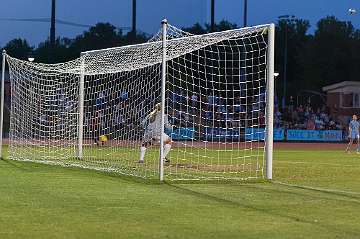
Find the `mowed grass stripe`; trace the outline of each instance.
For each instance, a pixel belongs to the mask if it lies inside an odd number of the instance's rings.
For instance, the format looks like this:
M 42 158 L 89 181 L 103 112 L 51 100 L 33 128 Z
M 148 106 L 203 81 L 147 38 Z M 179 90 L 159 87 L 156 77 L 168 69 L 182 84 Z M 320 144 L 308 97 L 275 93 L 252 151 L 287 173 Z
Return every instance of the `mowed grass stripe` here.
M 162 184 L 155 181 L 146 181 L 134 178 L 76 168 L 65 168 L 40 164 L 3 160 L 0 164 L 0 238 L 261 238 L 359 238 L 360 232 L 360 207 L 357 195 L 348 195 L 266 182 L 250 183 L 233 182 L 219 183 L 200 182 L 196 183 L 177 184 L 168 183 Z M 359 193 L 359 161 L 355 161 L 354 157 L 339 151 L 326 151 L 316 152 L 304 150 L 295 154 L 284 151 L 276 151 L 274 159 L 274 179 L 285 183 Z M 346 165 L 350 161 L 354 168 L 330 166 L 322 163 L 326 162 Z M 279 163 L 283 161 L 304 161 L 306 165 Z

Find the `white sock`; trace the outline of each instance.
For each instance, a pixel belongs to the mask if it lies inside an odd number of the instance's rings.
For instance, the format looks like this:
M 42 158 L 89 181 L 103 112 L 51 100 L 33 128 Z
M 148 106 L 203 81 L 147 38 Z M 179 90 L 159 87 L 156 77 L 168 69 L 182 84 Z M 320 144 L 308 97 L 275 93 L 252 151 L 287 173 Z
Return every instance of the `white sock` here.
M 142 146 L 140 149 L 140 161 L 143 162 L 144 162 L 144 158 L 145 154 L 147 148 Z
M 164 159 L 170 151 L 171 149 L 171 144 L 165 144 L 164 147 Z

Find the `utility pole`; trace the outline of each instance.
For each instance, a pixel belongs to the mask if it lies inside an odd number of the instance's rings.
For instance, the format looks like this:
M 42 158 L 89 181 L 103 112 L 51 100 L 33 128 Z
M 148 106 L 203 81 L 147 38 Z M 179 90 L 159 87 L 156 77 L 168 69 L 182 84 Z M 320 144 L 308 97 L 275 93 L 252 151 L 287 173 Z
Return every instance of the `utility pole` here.
M 50 56 L 52 58 L 50 58 L 52 62 L 50 63 L 53 63 L 54 59 L 55 40 L 56 36 L 55 37 L 56 31 L 55 27 L 56 21 L 56 0 L 52 0 L 51 11 L 51 19 L 50 36 L 50 47 L 51 51 Z
M 285 25 L 284 34 L 284 52 L 283 79 L 283 91 L 282 106 L 284 110 L 285 108 L 286 104 L 286 100 L 287 94 L 286 96 L 287 86 L 287 73 L 288 55 L 288 24 L 293 22 L 295 20 L 295 16 L 293 15 L 284 15 L 278 17 L 279 20 L 283 20 Z
M 132 0 L 132 35 L 134 42 L 136 39 L 136 21 L 137 15 L 136 17 L 137 13 L 136 4 L 136 0 Z
M 215 0 L 211 0 L 211 32 L 214 32 L 215 30 Z
M 248 0 L 244 0 L 244 15 L 243 13 L 244 17 L 243 15 L 244 19 L 243 21 L 244 25 L 242 26 L 247 27 L 247 19 L 248 5 Z

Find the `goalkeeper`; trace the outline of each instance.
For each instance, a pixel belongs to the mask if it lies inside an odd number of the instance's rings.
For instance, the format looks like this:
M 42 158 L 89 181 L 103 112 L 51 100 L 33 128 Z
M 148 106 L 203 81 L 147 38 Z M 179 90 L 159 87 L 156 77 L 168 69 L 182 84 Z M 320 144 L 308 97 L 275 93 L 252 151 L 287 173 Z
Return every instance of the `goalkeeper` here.
M 360 125 L 358 121 L 357 120 L 357 116 L 353 114 L 352 119 L 349 124 L 349 144 L 347 145 L 346 152 L 349 152 L 351 145 L 352 145 L 354 140 L 356 140 L 357 146 L 357 153 L 359 153 L 359 133 L 359 129 Z
M 154 110 L 143 120 L 142 125 L 144 126 L 145 130 L 142 143 L 140 150 L 140 158 L 139 163 L 144 163 L 144 159 L 147 148 L 149 146 L 154 142 L 152 141 L 160 141 L 161 139 L 161 105 L 159 102 L 157 105 L 156 103 Z M 171 138 L 167 135 L 168 134 L 163 133 L 164 145 L 164 158 L 165 158 L 164 162 L 168 163 L 170 162 L 166 157 L 170 151 L 171 150 L 172 142 Z M 165 113 L 164 118 L 164 124 L 165 128 L 171 129 L 174 127 L 169 123 L 168 118 L 168 117 Z

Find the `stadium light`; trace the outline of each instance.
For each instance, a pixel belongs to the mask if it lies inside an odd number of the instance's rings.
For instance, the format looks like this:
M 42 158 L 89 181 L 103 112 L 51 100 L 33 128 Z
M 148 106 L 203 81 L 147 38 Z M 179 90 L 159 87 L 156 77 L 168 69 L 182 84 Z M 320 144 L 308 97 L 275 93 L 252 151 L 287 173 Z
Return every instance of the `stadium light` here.
M 351 9 L 348 9 L 349 14 L 351 15 L 355 15 L 357 12 L 358 11 L 354 8 L 349 8 Z
M 28 61 L 31 62 L 33 62 L 35 59 L 35 57 L 33 53 L 31 53 L 33 52 L 29 53 L 28 57 Z

